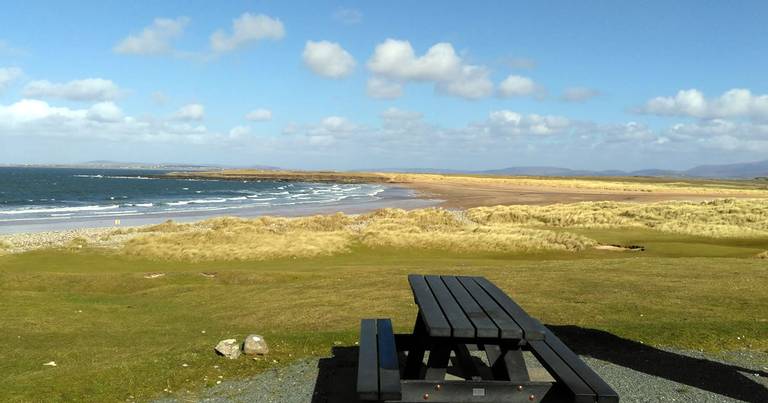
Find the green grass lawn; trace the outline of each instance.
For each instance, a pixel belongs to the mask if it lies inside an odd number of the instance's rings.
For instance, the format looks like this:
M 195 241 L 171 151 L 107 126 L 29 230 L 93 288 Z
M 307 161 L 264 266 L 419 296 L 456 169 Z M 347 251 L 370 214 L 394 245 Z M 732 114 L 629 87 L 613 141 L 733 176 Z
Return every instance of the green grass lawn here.
M 646 252 L 590 251 L 519 255 L 462 255 L 433 251 L 355 249 L 352 253 L 333 257 L 246 262 L 214 262 L 198 263 L 149 261 L 96 251 L 42 251 L 0 257 L 0 393 L 0 401 L 116 401 L 139 400 L 198 391 L 221 380 L 251 376 L 270 367 L 284 364 L 301 357 L 327 355 L 334 344 L 354 345 L 360 317 L 391 317 L 398 331 L 410 331 L 416 313 L 406 276 L 409 272 L 485 275 L 513 296 L 528 312 L 548 324 L 567 324 L 606 331 L 621 337 L 653 345 L 712 351 L 751 350 L 768 353 L 768 261 L 751 257 L 768 247 L 767 239 L 722 240 L 665 234 L 647 230 L 579 230 L 600 242 L 646 245 Z M 272 350 L 267 359 L 230 361 L 215 355 L 212 347 L 221 339 L 235 337 L 241 340 L 249 333 L 264 334 Z M 163 278 L 144 279 L 147 272 L 167 273 Z M 214 279 L 201 276 L 202 271 L 218 273 Z M 56 368 L 41 365 L 56 360 Z

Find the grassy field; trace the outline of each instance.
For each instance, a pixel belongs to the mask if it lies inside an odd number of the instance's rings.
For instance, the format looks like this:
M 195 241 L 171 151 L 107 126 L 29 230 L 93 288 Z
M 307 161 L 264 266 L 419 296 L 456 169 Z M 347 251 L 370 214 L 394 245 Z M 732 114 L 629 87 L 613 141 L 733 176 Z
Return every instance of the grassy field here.
M 342 214 L 297 218 L 263 217 L 252 219 L 218 218 L 187 224 L 169 222 L 155 226 L 86 232 L 65 237 L 57 250 L 44 243 L 36 250 L 24 252 L 24 236 L 0 238 L 0 346 L 0 401 L 144 401 L 169 395 L 190 397 L 221 380 L 247 377 L 300 358 L 328 355 L 334 345 L 355 345 L 360 317 L 391 317 L 398 331 L 410 331 L 417 312 L 405 277 L 410 273 L 483 274 L 510 293 L 525 309 L 545 323 L 595 329 L 644 344 L 718 353 L 744 350 L 768 355 L 768 205 L 762 198 L 647 203 L 589 202 L 535 206 L 519 205 L 450 210 L 433 208 L 409 211 L 388 209 L 355 216 Z M 266 336 L 272 351 L 266 358 L 229 361 L 214 354 L 213 347 L 222 338 L 242 339 L 251 332 Z M 703 187 L 661 181 L 629 183 L 569 180 L 569 186 L 620 187 L 640 192 L 680 186 L 694 193 Z M 597 249 L 598 245 L 641 245 L 643 252 Z M 747 182 L 731 186 L 744 193 L 763 192 L 759 184 Z M 731 184 L 717 182 L 710 185 L 726 191 Z M 163 273 L 157 278 L 147 278 L 147 273 Z M 52 360 L 57 366 L 42 366 Z
M 510 293 L 524 308 L 547 324 L 566 324 L 606 331 L 620 337 L 654 345 L 718 352 L 745 349 L 768 353 L 768 264 L 757 256 L 768 248 L 768 237 L 716 237 L 664 232 L 638 226 L 627 228 L 570 228 L 566 231 L 604 243 L 645 245 L 645 252 L 620 252 L 596 250 L 497 251 L 452 253 L 425 248 L 418 250 L 351 243 L 347 252 L 329 256 L 200 261 L 160 260 L 92 249 L 45 250 L 0 256 L 0 346 L 0 401 L 140 401 L 167 395 L 190 396 L 219 380 L 246 377 L 302 357 L 326 355 L 334 345 L 354 345 L 360 317 L 392 317 L 398 331 L 409 331 L 417 312 L 405 278 L 408 273 L 455 273 L 485 275 Z M 265 335 L 273 352 L 265 359 L 229 361 L 215 355 L 212 348 L 218 340 L 231 337 L 242 338 L 253 331 Z M 145 273 L 166 273 L 163 277 L 147 279 Z M 41 365 L 54 360 L 56 368 Z M 217 273 L 212 279 L 200 272 Z M 553 233 L 566 230 L 552 226 Z

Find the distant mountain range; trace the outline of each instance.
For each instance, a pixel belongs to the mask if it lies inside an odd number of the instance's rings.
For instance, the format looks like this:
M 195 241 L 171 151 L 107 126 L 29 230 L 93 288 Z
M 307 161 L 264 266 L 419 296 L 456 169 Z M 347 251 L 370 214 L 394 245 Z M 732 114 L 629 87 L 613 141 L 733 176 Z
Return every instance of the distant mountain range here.
M 602 170 L 598 171 L 588 170 L 579 170 L 557 167 L 542 166 L 520 167 L 511 167 L 499 169 L 472 171 L 468 170 L 430 169 L 419 168 L 413 169 L 383 169 L 375 171 L 393 172 L 438 173 L 504 175 L 539 176 L 640 176 L 663 177 L 680 177 L 736 179 L 768 178 L 768 160 L 763 161 L 718 165 L 702 165 L 686 170 L 676 170 L 646 169 L 633 171 L 611 170 Z

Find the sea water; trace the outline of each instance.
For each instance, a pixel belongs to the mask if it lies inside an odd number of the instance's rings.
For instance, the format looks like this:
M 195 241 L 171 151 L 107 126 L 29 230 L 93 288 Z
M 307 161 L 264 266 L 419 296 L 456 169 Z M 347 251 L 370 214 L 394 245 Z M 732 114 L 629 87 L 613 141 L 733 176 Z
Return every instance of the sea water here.
M 320 206 L 342 203 L 363 203 L 378 200 L 387 187 L 376 184 L 354 184 L 287 182 L 262 180 L 246 181 L 168 178 L 153 177 L 165 171 L 133 170 L 57 168 L 0 168 L 0 224 L 22 224 L 26 221 L 31 222 L 108 218 L 115 219 L 152 215 L 169 216 L 202 213 L 209 215 L 237 215 L 238 210 L 259 208 L 268 213 L 272 208 L 284 211 L 293 207 Z

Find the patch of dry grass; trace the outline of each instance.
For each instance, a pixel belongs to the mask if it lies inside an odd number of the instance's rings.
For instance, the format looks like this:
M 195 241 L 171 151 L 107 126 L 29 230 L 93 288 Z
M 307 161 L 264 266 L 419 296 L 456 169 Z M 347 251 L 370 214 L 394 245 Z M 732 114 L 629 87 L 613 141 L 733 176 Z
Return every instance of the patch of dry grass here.
M 171 222 L 134 230 L 143 234 L 128 240 L 121 251 L 131 255 L 167 259 L 181 259 L 194 261 L 268 259 L 284 257 L 313 257 L 348 252 L 355 245 L 419 249 L 441 249 L 462 252 L 518 252 L 556 250 L 582 250 L 594 245 L 594 241 L 582 236 L 543 229 L 532 229 L 506 224 L 479 224 L 467 219 L 463 213 L 434 208 L 417 210 L 383 209 L 372 213 L 354 216 L 339 214 L 296 218 L 264 217 L 252 219 L 218 218 L 190 224 L 178 224 Z
M 415 210 L 385 209 L 362 215 L 337 214 L 295 218 L 267 217 L 248 219 L 225 217 L 187 224 L 179 224 L 171 221 L 155 226 L 124 230 L 122 235 L 129 235 L 121 252 L 131 255 L 172 260 L 210 261 L 215 260 L 264 260 L 278 258 L 327 256 L 349 252 L 355 246 L 426 250 L 448 250 L 461 253 L 482 252 L 506 253 L 548 251 L 580 251 L 594 246 L 598 243 L 588 237 L 552 228 L 613 228 L 636 227 L 681 234 L 721 238 L 736 237 L 743 238 L 768 236 L 768 202 L 760 200 L 736 200 L 724 199 L 710 202 L 667 202 L 648 204 L 597 202 L 543 206 L 508 206 L 482 207 L 459 211 L 431 208 Z
M 706 202 L 662 202 L 646 204 L 611 202 L 589 202 L 543 206 L 517 205 L 513 206 L 480 207 L 467 210 L 467 214 L 470 219 L 481 224 L 508 224 L 568 228 L 601 228 L 642 227 L 667 232 L 710 237 L 759 237 L 768 235 L 768 200 L 755 199 L 749 200 L 720 199 Z

